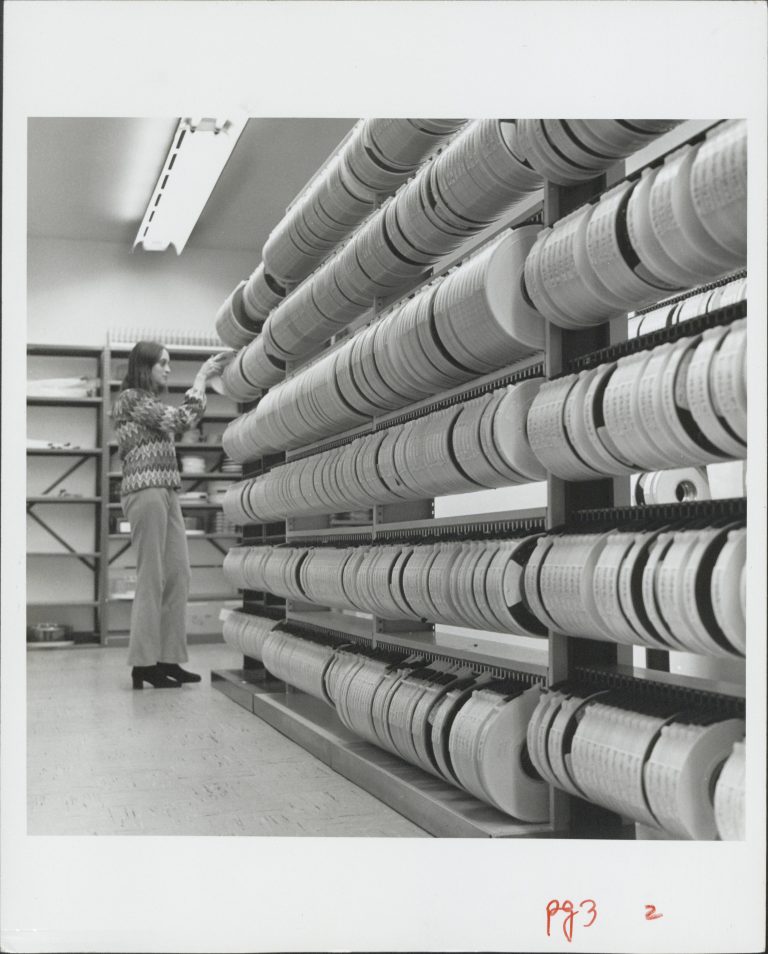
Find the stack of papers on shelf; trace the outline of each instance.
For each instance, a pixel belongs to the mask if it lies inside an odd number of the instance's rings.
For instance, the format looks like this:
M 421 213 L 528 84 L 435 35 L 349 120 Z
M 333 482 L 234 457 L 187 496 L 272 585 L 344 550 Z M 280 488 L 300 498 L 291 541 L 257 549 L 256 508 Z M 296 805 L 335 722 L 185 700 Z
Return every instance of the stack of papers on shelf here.
M 27 380 L 27 395 L 31 397 L 47 397 L 80 398 L 98 396 L 101 385 L 101 379 L 84 377 L 54 378 L 31 380 Z
M 79 450 L 83 449 L 80 445 L 67 442 L 53 441 L 27 438 L 27 450 L 38 449 L 58 449 Z

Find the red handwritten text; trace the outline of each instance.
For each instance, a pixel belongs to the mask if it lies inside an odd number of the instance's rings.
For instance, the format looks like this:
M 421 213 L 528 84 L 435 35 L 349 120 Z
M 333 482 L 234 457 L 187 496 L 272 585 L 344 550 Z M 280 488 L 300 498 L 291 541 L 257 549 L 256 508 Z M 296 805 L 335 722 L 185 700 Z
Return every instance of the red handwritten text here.
M 593 926 L 597 916 L 597 909 L 596 902 L 591 899 L 586 899 L 579 902 L 578 909 L 574 907 L 574 903 L 570 900 L 559 901 L 554 899 L 549 901 L 546 908 L 547 926 L 547 937 L 551 936 L 552 919 L 559 914 L 565 915 L 561 926 L 564 936 L 568 942 L 572 941 L 575 918 L 580 917 L 588 918 L 581 925 L 586 928 Z

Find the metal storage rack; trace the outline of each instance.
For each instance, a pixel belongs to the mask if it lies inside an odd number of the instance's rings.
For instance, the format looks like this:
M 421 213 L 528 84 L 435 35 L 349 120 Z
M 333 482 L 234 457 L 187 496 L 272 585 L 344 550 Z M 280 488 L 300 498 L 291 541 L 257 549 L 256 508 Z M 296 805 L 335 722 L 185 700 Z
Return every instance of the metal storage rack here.
M 110 469 L 116 443 L 111 438 L 110 410 L 113 395 L 121 383 L 114 377 L 114 357 L 125 357 L 133 345 L 108 342 L 105 347 L 77 347 L 65 345 L 28 345 L 27 354 L 31 357 L 55 358 L 62 362 L 70 358 L 94 361 L 101 384 L 99 396 L 83 398 L 29 396 L 27 407 L 62 407 L 96 412 L 95 446 L 84 448 L 53 447 L 27 449 L 27 458 L 50 458 L 62 461 L 63 470 L 42 493 L 26 497 L 27 513 L 63 549 L 28 552 L 28 574 L 38 572 L 41 565 L 50 573 L 51 561 L 63 558 L 76 559 L 92 573 L 88 597 L 47 601 L 31 600 L 27 607 L 37 612 L 44 606 L 52 609 L 83 608 L 91 613 L 91 629 L 72 634 L 76 644 L 127 645 L 127 632 L 110 632 L 110 611 L 116 601 L 109 596 L 109 573 L 111 564 L 130 548 L 130 535 L 110 532 L 111 516 L 121 512 L 119 502 L 110 502 L 110 481 L 120 476 L 120 471 Z M 65 506 L 93 507 L 95 511 L 93 546 L 86 551 L 75 547 L 38 512 L 38 507 Z M 212 461 L 204 474 L 182 474 L 183 486 L 191 491 L 207 480 L 225 481 L 240 479 L 240 474 L 222 472 L 221 465 L 225 457 L 220 444 L 191 443 L 177 445 L 177 449 L 203 453 Z M 92 495 L 56 497 L 53 492 L 68 477 L 90 460 L 95 464 L 94 491 Z M 220 567 L 228 545 L 238 538 L 235 533 L 207 532 L 189 539 L 205 541 L 207 562 L 194 564 L 199 568 Z M 174 359 L 201 361 L 220 350 L 212 346 L 169 346 L 168 351 Z M 219 503 L 187 503 L 182 509 L 191 513 L 207 514 L 222 510 Z M 203 420 L 213 423 L 227 422 L 238 412 L 233 408 L 232 413 L 206 413 Z M 192 598 L 191 602 L 238 599 L 232 592 Z M 191 641 L 208 641 L 221 635 L 212 628 L 211 632 L 198 634 Z M 170 393 L 187 391 L 188 384 L 171 384 Z
M 105 562 L 105 550 L 101 532 L 104 515 L 104 461 L 102 436 L 105 425 L 105 408 L 102 389 L 100 397 L 71 398 L 64 396 L 27 396 L 27 406 L 41 408 L 69 408 L 95 414 L 95 447 L 36 447 L 27 449 L 27 458 L 59 460 L 61 468 L 55 479 L 38 494 L 26 496 L 26 515 L 46 532 L 48 537 L 60 545 L 61 549 L 27 552 L 27 575 L 39 572 L 49 573 L 58 559 L 75 559 L 92 573 L 89 595 L 55 600 L 32 600 L 28 602 L 28 610 L 85 609 L 91 617 L 91 628 L 73 632 L 72 637 L 76 645 L 97 643 L 104 624 L 104 609 L 99 582 Z M 93 513 L 93 545 L 88 551 L 72 544 L 63 531 L 55 529 L 39 511 L 40 507 L 50 507 L 87 508 Z M 64 368 L 68 359 L 85 359 L 94 367 L 95 375 L 103 381 L 106 356 L 103 348 L 32 344 L 27 347 L 27 356 L 54 359 Z M 95 466 L 92 494 L 79 496 L 71 495 L 56 496 L 55 492 L 65 479 L 92 461 Z
M 681 698 L 691 705 L 712 705 L 731 716 L 745 716 L 744 688 L 722 680 L 669 674 L 669 651 L 644 649 L 644 665 L 637 667 L 633 647 L 549 631 L 545 662 L 518 649 L 499 656 L 495 648 L 446 646 L 435 636 L 434 625 L 415 632 L 411 623 L 365 617 L 275 598 L 269 593 L 244 592 L 243 611 L 282 620 L 286 631 L 336 643 L 348 642 L 435 658 L 460 659 L 478 670 L 536 680 L 543 684 L 631 689 L 661 698 Z M 433 803 L 431 816 L 424 808 L 424 792 L 434 792 L 435 780 L 421 772 L 421 794 L 398 782 L 404 763 L 381 770 L 381 753 L 360 741 L 362 764 L 345 756 L 352 742 L 328 708 L 276 681 L 257 661 L 245 657 L 242 670 L 212 673 L 213 685 L 434 834 L 515 837 L 571 837 L 634 838 L 634 825 L 603 808 L 551 787 L 549 825 L 503 826 L 498 812 L 489 825 L 471 821 L 479 803 L 461 807 L 448 818 Z M 244 528 L 243 545 L 288 543 L 313 546 L 512 536 L 553 528 L 584 528 L 712 516 L 746 517 L 745 499 L 644 507 L 630 507 L 630 477 L 580 482 L 565 481 L 551 475 L 547 479 L 548 504 L 544 510 L 483 514 L 434 519 L 433 499 L 375 506 L 367 524 L 333 527 L 329 516 L 291 517 L 283 524 L 255 525 Z M 281 464 L 345 444 L 362 435 L 413 418 L 532 375 L 543 374 L 548 380 L 647 347 L 742 317 L 747 311 L 744 304 L 629 340 L 627 317 L 580 331 L 564 331 L 547 322 L 545 353 L 383 416 L 353 430 L 246 465 L 243 477 L 253 477 Z M 508 215 L 391 300 L 373 302 L 372 310 L 346 328 L 342 338 L 375 320 L 393 304 L 453 268 L 507 228 L 537 220 L 548 226 L 626 178 L 634 178 L 645 166 L 656 165 L 684 143 L 699 141 L 716 122 L 688 121 L 633 157 L 612 166 L 606 173 L 576 187 L 560 187 L 547 182 L 541 194 L 524 200 Z M 304 361 L 288 367 L 289 377 L 334 346 L 334 340 Z

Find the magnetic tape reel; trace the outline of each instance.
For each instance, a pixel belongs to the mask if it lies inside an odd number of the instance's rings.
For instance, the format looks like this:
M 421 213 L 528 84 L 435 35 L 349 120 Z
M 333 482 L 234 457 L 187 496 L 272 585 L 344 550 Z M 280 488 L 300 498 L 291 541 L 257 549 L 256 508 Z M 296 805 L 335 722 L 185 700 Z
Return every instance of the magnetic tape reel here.
M 458 465 L 465 474 L 476 484 L 482 487 L 501 487 L 508 480 L 492 466 L 482 450 L 480 436 L 480 422 L 487 406 L 493 399 L 492 394 L 488 393 L 459 406 L 459 412 L 455 422 L 451 436 L 451 446 Z
M 605 692 L 597 692 L 586 696 L 568 693 L 553 713 L 546 735 L 546 742 L 549 768 L 557 786 L 572 795 L 583 798 L 585 794 L 577 784 L 572 771 L 572 743 L 579 717 L 594 701 L 602 696 Z
M 554 689 L 544 689 L 541 693 L 527 727 L 526 734 L 527 751 L 532 764 L 540 777 L 549 784 L 559 788 L 559 782 L 550 765 L 548 749 L 548 733 L 554 718 L 567 697 L 567 693 Z
M 692 839 L 714 839 L 717 835 L 715 812 L 712 802 L 711 791 L 716 772 L 730 754 L 733 744 L 744 736 L 744 722 L 739 719 L 729 719 L 708 725 L 699 725 L 676 722 L 664 726 L 644 766 L 644 783 L 649 805 L 659 825 L 668 833 L 676 837 Z
M 503 812 L 527 822 L 544 822 L 549 816 L 549 801 L 547 785 L 528 769 L 524 756 L 527 749 L 527 726 L 537 704 L 541 691 L 537 685 L 524 690 L 514 697 L 500 702 L 481 728 L 477 748 L 478 776 L 486 800 Z
M 286 295 L 286 289 L 266 269 L 262 261 L 251 274 L 245 284 L 243 291 L 243 308 L 246 316 L 254 322 L 265 321 L 268 315 Z
M 660 732 L 673 717 L 653 716 L 619 708 L 597 701 L 586 708 L 573 736 L 571 751 L 571 770 L 576 783 L 587 798 L 619 814 L 655 827 L 656 819 L 648 803 L 643 784 L 643 774 L 646 762 Z
M 486 795 L 479 777 L 479 768 L 477 751 L 481 726 L 495 708 L 497 695 L 489 690 L 476 690 L 464 703 L 456 714 L 450 729 L 449 738 L 449 749 L 452 769 L 461 787 L 481 800 L 486 800 Z
M 215 318 L 215 325 L 217 333 L 222 342 L 232 348 L 238 349 L 243 347 L 259 333 L 261 326 L 261 322 L 252 320 L 246 312 L 243 302 L 243 295 L 246 283 L 241 281 L 220 306 Z
M 745 836 L 746 794 L 745 787 L 745 741 L 736 741 L 723 765 L 716 782 L 714 792 L 714 803 L 715 821 L 719 837 L 723 840 L 743 840 Z

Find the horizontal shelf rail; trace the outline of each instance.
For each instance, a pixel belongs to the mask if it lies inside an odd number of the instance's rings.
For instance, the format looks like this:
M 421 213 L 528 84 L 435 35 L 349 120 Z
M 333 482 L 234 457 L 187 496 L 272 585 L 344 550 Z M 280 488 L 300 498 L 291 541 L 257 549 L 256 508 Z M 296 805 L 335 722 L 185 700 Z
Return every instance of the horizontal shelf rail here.
M 594 692 L 596 688 L 620 689 L 648 699 L 650 704 L 658 703 L 679 705 L 687 710 L 713 710 L 723 717 L 745 718 L 744 688 L 723 681 L 643 669 L 636 667 L 617 664 L 611 666 L 575 666 L 572 678 L 564 683 L 576 691 L 579 685 Z
M 179 383 L 171 383 L 166 386 L 167 391 L 170 393 L 182 393 L 187 391 L 191 388 L 189 384 Z M 108 382 L 108 386 L 110 390 L 116 390 L 122 387 L 122 380 L 113 379 Z M 215 394 L 223 399 L 229 399 L 224 395 L 220 395 L 212 389 L 212 387 L 209 383 L 206 388 L 206 391 L 211 394 Z
M 698 335 L 710 328 L 730 323 L 747 316 L 747 301 L 741 301 L 690 319 L 627 340 L 573 359 L 567 365 L 563 374 L 574 373 L 594 368 L 602 364 L 616 361 L 623 357 L 687 337 Z M 694 293 L 698 293 L 702 289 L 696 289 Z
M 38 406 L 91 407 L 96 408 L 102 405 L 102 399 L 98 397 L 70 398 L 59 396 L 44 397 L 40 396 L 28 396 L 26 402 L 28 406 Z
M 92 496 L 79 496 L 52 495 L 48 496 L 30 496 L 26 498 L 27 504 L 34 505 L 43 503 L 48 504 L 89 504 L 101 502 L 102 497 Z
M 435 541 L 458 541 L 479 539 L 513 537 L 545 531 L 546 508 L 531 508 L 524 510 L 477 514 L 459 515 L 449 517 L 386 523 L 347 528 L 337 527 L 314 530 L 289 530 L 286 534 L 286 544 L 293 546 L 316 546 L 367 545 L 390 542 L 399 543 L 423 543 Z M 260 542 L 259 538 L 251 537 L 251 541 Z
M 36 609 L 41 608 L 55 608 L 78 607 L 97 607 L 100 605 L 98 600 L 79 600 L 63 599 L 58 601 L 27 601 L 27 607 Z
M 187 603 L 194 603 L 228 601 L 236 601 L 240 599 L 239 593 L 232 594 L 228 593 L 224 594 L 197 595 L 190 595 L 187 599 Z M 135 597 L 132 595 L 124 596 L 108 596 L 106 600 L 110 603 L 132 603 Z
M 201 510 L 222 510 L 222 504 L 218 503 L 201 502 L 191 501 L 179 500 L 182 510 L 190 510 L 194 509 Z M 110 510 L 117 510 L 122 509 L 122 504 L 119 502 L 112 502 L 107 505 Z
M 285 535 L 287 544 L 312 546 L 325 545 L 350 545 L 372 543 L 374 538 L 374 532 L 372 524 L 353 528 L 330 528 L 314 531 L 288 530 Z
M 606 526 L 633 525 L 642 526 L 664 523 L 672 523 L 688 520 L 713 519 L 711 520 L 730 519 L 735 521 L 746 520 L 747 512 L 747 500 L 743 497 L 673 503 L 577 510 L 570 520 L 581 531 L 590 526 L 599 529 Z
M 189 358 L 190 360 L 199 358 L 204 355 L 213 355 L 221 352 L 224 346 L 220 344 L 212 344 L 190 345 L 175 345 L 171 344 L 164 346 L 170 355 L 179 359 Z M 136 342 L 131 342 L 109 341 L 106 349 L 113 353 L 121 353 L 128 354 L 135 346 Z
M 26 452 L 28 456 L 75 457 L 99 457 L 102 451 L 98 448 L 27 448 Z
M 648 305 L 633 312 L 633 316 L 642 316 L 663 306 L 671 306 L 687 300 L 694 296 L 723 286 L 731 282 L 747 277 L 747 268 L 741 268 L 720 278 L 684 291 L 674 296 L 668 297 L 657 303 Z
M 234 474 L 230 472 L 214 471 L 207 471 L 200 473 L 188 473 L 180 472 L 180 478 L 183 480 L 202 482 L 208 480 L 224 481 L 229 480 L 235 481 L 244 479 L 241 473 Z M 111 479 L 119 479 L 124 475 L 119 471 L 111 471 L 106 475 Z
M 470 540 L 476 538 L 515 536 L 525 533 L 533 533 L 545 530 L 546 508 L 532 508 L 527 510 L 486 514 L 466 515 L 398 523 L 384 524 L 375 528 L 376 541 L 423 541 L 431 538 L 442 539 Z
M 179 443 L 174 444 L 177 450 L 190 450 L 222 453 L 222 446 L 219 442 L 215 444 L 202 442 L 196 443 Z M 109 447 L 116 449 L 119 444 L 114 440 L 109 440 Z
M 100 358 L 104 350 L 103 346 L 77 346 L 49 344 L 27 344 L 27 354 L 31 356 L 46 356 L 55 357 L 60 356 Z

